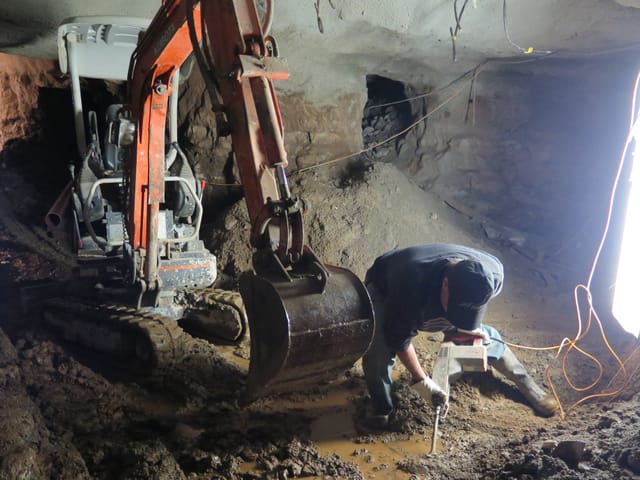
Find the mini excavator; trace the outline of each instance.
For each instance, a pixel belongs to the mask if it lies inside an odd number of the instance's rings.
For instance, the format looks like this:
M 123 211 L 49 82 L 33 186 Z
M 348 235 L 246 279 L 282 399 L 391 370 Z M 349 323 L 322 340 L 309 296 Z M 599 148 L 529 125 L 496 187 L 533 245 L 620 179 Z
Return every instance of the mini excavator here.
M 217 330 L 208 337 L 237 341 L 242 337 L 247 317 L 252 349 L 245 397 L 250 400 L 266 394 L 297 390 L 349 367 L 368 349 L 373 333 L 373 310 L 365 287 L 352 271 L 323 263 L 305 242 L 301 201 L 291 195 L 286 174 L 287 160 L 280 112 L 272 81 L 288 77 L 284 62 L 278 58 L 276 42 L 268 33 L 273 11 L 273 0 L 164 0 L 152 21 L 119 17 L 83 17 L 66 20 L 59 29 L 60 68 L 71 77 L 79 159 L 71 168 L 72 181 L 47 217 L 50 224 L 57 224 L 66 203 L 71 204 L 74 242 L 81 266 L 76 279 L 51 291 L 41 306 L 46 323 L 60 332 L 65 339 L 123 357 L 132 357 L 150 366 L 179 360 L 182 322 L 191 319 L 204 330 Z M 180 77 L 193 61 L 200 69 L 214 106 L 218 127 L 229 132 L 250 218 L 250 242 L 253 249 L 253 270 L 240 276 L 239 295 L 211 288 L 217 276 L 216 259 L 199 237 L 203 211 L 202 188 L 178 143 L 177 111 Z M 102 121 L 95 112 L 84 113 L 80 89 L 80 76 L 126 81 L 126 101 L 109 106 Z

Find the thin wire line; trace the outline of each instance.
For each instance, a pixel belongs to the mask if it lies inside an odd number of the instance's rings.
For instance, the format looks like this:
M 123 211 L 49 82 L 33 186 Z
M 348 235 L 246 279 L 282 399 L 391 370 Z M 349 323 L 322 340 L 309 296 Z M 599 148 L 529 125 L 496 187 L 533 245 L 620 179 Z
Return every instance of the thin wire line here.
M 293 176 L 307 171 L 336 163 L 359 155 L 371 151 L 409 131 L 438 111 L 463 92 L 465 88 L 463 86 L 457 90 L 448 98 L 426 114 L 422 116 L 409 126 L 384 140 L 359 151 L 327 161 L 299 169 L 290 173 L 289 176 Z M 479 70 L 475 75 L 479 74 Z

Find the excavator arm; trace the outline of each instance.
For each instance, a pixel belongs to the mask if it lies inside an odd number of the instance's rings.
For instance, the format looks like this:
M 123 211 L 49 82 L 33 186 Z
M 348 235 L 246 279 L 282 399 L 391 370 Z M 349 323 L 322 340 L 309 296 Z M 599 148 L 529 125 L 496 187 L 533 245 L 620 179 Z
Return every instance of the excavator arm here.
M 272 39 L 265 40 L 253 1 L 213 1 L 197 3 L 193 0 L 175 1 L 166 0 L 133 54 L 129 82 L 132 116 L 136 121 L 136 146 L 129 163 L 132 193 L 128 225 L 133 251 L 139 253 L 140 277 L 149 289 L 159 288 L 157 270 L 157 230 L 159 206 L 164 200 L 164 128 L 174 72 L 199 45 L 193 44 L 202 40 L 202 27 L 206 28 L 209 48 L 204 56 L 214 60 L 204 75 L 211 76 L 221 98 L 232 133 L 233 147 L 240 173 L 252 227 L 250 241 L 256 249 L 275 252 L 278 262 L 285 268 L 312 254 L 305 245 L 300 201 L 291 197 L 285 172 L 287 162 L 283 139 L 283 127 L 278 103 L 271 80 L 288 78 L 283 63 L 270 56 Z
M 249 319 L 252 349 L 247 394 L 254 397 L 270 391 L 290 390 L 347 368 L 366 351 L 373 335 L 373 313 L 369 297 L 361 281 L 350 271 L 322 263 L 304 242 L 301 201 L 291 196 L 285 171 L 287 162 L 280 111 L 272 81 L 288 77 L 283 62 L 273 56 L 276 51 L 274 40 L 266 36 L 253 0 L 165 0 L 141 39 L 131 61 L 128 83 L 128 96 L 131 121 L 135 126 L 135 140 L 129 155 L 125 175 L 130 194 L 127 221 L 130 257 L 141 292 L 160 292 L 163 287 L 161 273 L 167 252 L 159 238 L 161 205 L 165 200 L 165 126 L 173 76 L 188 56 L 193 52 L 219 112 L 225 117 L 232 136 L 233 151 L 238 165 L 251 225 L 250 241 L 254 251 L 254 271 L 241 277 L 240 288 Z

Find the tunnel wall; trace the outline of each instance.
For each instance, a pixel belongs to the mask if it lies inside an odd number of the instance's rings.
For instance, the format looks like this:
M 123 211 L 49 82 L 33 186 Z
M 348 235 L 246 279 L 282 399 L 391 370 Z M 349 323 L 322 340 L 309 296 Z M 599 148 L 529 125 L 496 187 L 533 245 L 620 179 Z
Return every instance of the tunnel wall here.
M 539 265 L 550 274 L 547 282 L 567 289 L 579 281 L 585 281 L 604 228 L 612 184 L 627 133 L 633 85 L 640 62 L 631 57 L 615 56 L 593 58 L 587 57 L 568 59 L 554 58 L 522 64 L 488 64 L 477 76 L 472 91 L 470 82 L 455 98 L 455 87 L 439 94 L 432 100 L 431 110 L 448 101 L 444 107 L 429 118 L 424 134 L 417 129 L 407 136 L 405 154 L 400 166 L 424 189 L 432 191 L 471 222 L 481 225 L 485 236 L 499 248 L 512 251 Z M 603 290 L 610 292 L 620 226 L 615 216 L 601 261 L 604 266 L 597 278 Z

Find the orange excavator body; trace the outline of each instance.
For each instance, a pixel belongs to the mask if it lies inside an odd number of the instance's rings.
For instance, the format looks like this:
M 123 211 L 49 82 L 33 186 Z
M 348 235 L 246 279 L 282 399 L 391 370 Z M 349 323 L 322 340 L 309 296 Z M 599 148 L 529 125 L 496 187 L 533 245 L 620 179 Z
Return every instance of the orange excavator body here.
M 348 368 L 366 351 L 373 335 L 374 323 L 371 302 L 363 283 L 349 270 L 324 264 L 305 243 L 301 202 L 290 194 L 286 173 L 287 161 L 283 138 L 284 130 L 278 103 L 272 81 L 288 77 L 283 61 L 273 55 L 277 51 L 274 40 L 262 32 L 264 27 L 253 0 L 165 0 L 146 31 L 141 37 L 130 64 L 127 98 L 131 121 L 135 124 L 135 140 L 125 161 L 125 177 L 129 190 L 126 220 L 132 268 L 141 295 L 153 298 L 164 288 L 163 269 L 174 268 L 189 269 L 190 264 L 168 265 L 166 242 L 159 237 L 160 209 L 165 199 L 165 130 L 173 75 L 193 52 L 214 101 L 228 123 L 251 224 L 250 242 L 254 250 L 253 271 L 242 275 L 240 289 L 249 319 L 251 340 L 251 356 L 247 390 L 250 399 L 266 393 L 297 389 Z

